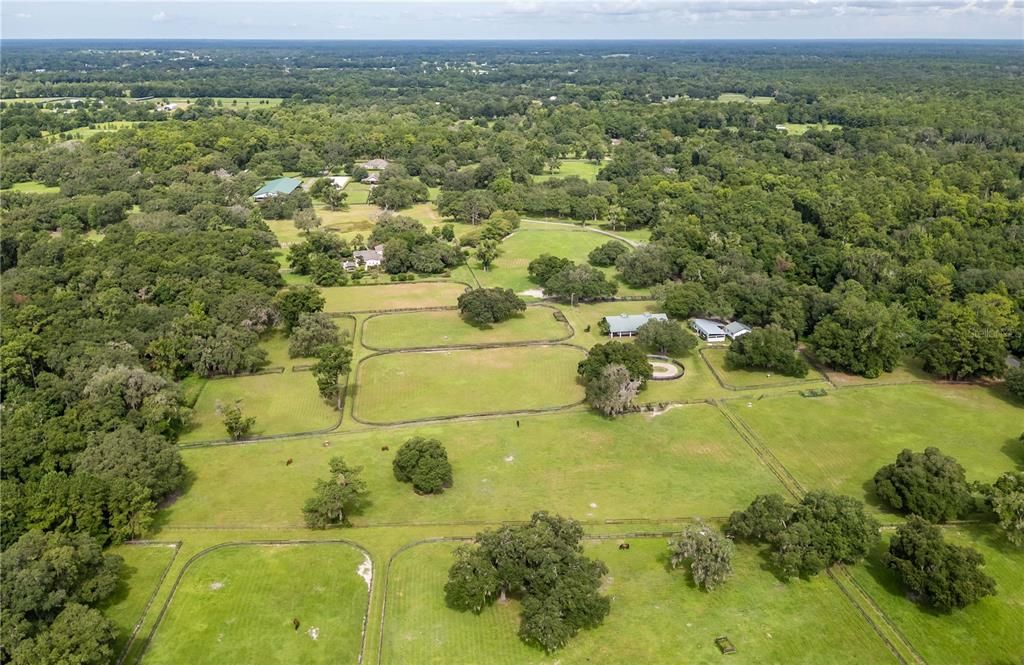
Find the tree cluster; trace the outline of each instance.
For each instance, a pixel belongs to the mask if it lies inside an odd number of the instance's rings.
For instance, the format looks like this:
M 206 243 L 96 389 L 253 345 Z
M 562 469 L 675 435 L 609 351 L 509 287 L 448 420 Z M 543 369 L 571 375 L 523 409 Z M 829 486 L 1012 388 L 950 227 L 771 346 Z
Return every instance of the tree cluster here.
M 458 309 L 463 319 L 472 325 L 484 328 L 522 314 L 526 309 L 526 303 L 510 289 L 494 288 L 481 288 L 467 291 L 458 297 Z
M 397 452 L 393 461 L 393 471 L 397 481 L 411 483 L 416 492 L 422 494 L 438 494 L 453 485 L 452 468 L 445 449 L 439 440 L 420 437 L 413 437 L 405 442 Z

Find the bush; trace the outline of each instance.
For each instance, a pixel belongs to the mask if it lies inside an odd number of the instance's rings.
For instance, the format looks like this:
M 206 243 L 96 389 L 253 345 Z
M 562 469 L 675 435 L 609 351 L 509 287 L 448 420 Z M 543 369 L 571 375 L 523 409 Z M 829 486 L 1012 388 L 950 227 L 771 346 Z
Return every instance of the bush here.
M 224 413 L 223 423 L 229 436 L 233 440 L 239 440 L 245 438 L 250 433 L 255 422 L 255 417 L 247 417 L 243 416 L 241 409 L 237 404 L 231 404 L 223 408 L 222 412 Z
M 1005 379 L 1006 386 L 1011 394 L 1020 399 L 1024 399 L 1024 367 L 1020 367 L 1010 369 L 1006 372 Z
M 393 461 L 393 471 L 396 479 L 400 482 L 408 482 L 412 484 L 415 491 L 422 494 L 441 493 L 453 484 L 452 471 L 445 449 L 438 439 L 429 439 L 421 437 L 414 437 L 405 442 L 397 452 Z

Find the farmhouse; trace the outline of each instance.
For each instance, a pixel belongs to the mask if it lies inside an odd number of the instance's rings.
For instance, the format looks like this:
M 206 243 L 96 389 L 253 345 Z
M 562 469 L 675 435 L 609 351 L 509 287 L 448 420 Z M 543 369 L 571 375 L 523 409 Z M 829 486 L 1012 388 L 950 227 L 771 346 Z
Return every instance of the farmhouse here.
M 301 186 L 301 181 L 294 178 L 283 177 L 266 182 L 263 186 L 252 195 L 253 200 L 260 201 L 270 197 L 290 194 Z
M 384 256 L 384 245 L 378 244 L 373 249 L 354 251 L 352 259 L 343 261 L 342 265 L 345 270 L 351 272 L 359 268 L 368 269 L 378 267 L 382 264 Z
M 623 313 L 617 316 L 608 316 L 603 319 L 608 331 L 609 338 L 620 337 L 626 337 L 636 335 L 640 327 L 652 320 L 668 321 L 668 317 L 665 313 L 631 315 Z
M 362 167 L 371 170 L 382 170 L 387 169 L 390 163 L 388 160 L 379 158 L 370 160 L 361 164 Z

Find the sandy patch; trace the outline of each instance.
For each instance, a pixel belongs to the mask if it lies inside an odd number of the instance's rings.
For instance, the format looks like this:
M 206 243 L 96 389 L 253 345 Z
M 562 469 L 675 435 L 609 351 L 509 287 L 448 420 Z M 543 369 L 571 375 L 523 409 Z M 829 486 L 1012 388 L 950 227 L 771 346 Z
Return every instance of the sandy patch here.
M 211 591 L 215 591 L 219 590 L 224 587 L 224 583 L 217 581 L 215 581 L 208 586 Z
M 312 627 L 307 631 L 307 635 L 314 641 L 318 640 L 319 634 L 320 632 L 318 627 Z
M 371 587 L 373 574 L 372 569 L 372 562 L 368 555 L 364 555 L 364 561 L 357 567 L 357 574 L 364 579 L 367 585 L 368 589 Z
M 544 293 L 542 289 L 528 289 L 517 293 L 517 295 L 533 297 L 540 298 L 544 298 Z

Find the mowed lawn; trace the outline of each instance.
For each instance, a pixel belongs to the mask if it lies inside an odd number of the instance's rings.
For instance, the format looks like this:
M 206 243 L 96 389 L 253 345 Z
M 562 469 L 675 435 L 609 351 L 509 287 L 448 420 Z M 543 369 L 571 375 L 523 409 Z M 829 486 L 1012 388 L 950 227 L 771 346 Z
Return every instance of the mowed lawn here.
M 734 577 L 709 594 L 695 589 L 687 570 L 669 570 L 666 565 L 666 539 L 631 539 L 629 551 L 619 551 L 616 541 L 586 543 L 586 555 L 602 560 L 610 568 L 602 591 L 611 598 L 611 611 L 601 627 L 580 632 L 565 648 L 549 655 L 525 645 L 517 637 L 520 607 L 517 601 L 489 606 L 479 615 L 454 611 L 445 605 L 443 589 L 455 544 L 441 543 L 418 545 L 399 554 L 390 569 L 382 648 L 383 662 L 447 665 L 487 663 L 506 665 L 623 663 L 664 664 L 724 663 L 835 664 L 865 665 L 895 662 L 885 646 L 825 575 L 782 583 L 762 568 L 762 560 L 752 548 L 741 546 L 733 560 Z M 736 647 L 738 653 L 723 657 L 713 640 L 725 634 Z
M 360 550 L 338 542 L 295 545 L 238 545 L 211 551 L 194 561 L 182 579 L 142 661 L 145 665 L 193 663 L 355 663 L 359 659 L 363 619 L 367 605 L 368 586 L 357 570 L 366 558 Z M 295 631 L 292 618 L 300 619 L 300 628 Z
M 705 347 L 702 351 L 702 356 L 722 381 L 728 386 L 736 388 L 786 386 L 784 385 L 794 385 L 804 388 L 816 383 L 828 388 L 825 378 L 812 368 L 805 377 L 800 378 L 759 370 L 736 369 L 732 370 L 726 368 L 727 345 Z
M 61 189 L 57 186 L 49 186 L 41 182 L 27 181 L 13 184 L 7 191 L 37 194 L 59 194 Z
M 169 544 L 154 544 L 152 545 L 124 545 L 110 549 L 107 553 L 121 556 L 124 562 L 119 583 L 113 595 L 107 598 L 100 607 L 106 617 L 114 623 L 117 629 L 117 635 L 113 648 L 115 654 L 119 655 L 125 647 L 135 626 L 141 619 L 146 606 L 155 591 L 161 577 L 174 556 L 175 550 L 174 546 Z
M 594 182 L 602 165 L 590 160 L 561 160 L 559 168 L 557 172 L 546 172 L 545 174 L 532 176 L 532 179 L 536 182 L 541 182 L 555 178 L 565 178 L 571 176 L 575 176 L 590 182 Z
M 312 372 L 287 369 L 283 372 L 228 378 L 206 380 L 193 409 L 192 427 L 179 439 L 184 443 L 226 439 L 227 434 L 223 424 L 222 407 L 237 402 L 245 416 L 256 417 L 252 435 L 266 435 L 308 432 L 328 428 L 337 422 L 340 414 L 321 398 Z
M 583 399 L 583 387 L 577 382 L 576 365 L 585 355 L 575 347 L 556 345 L 386 354 L 368 358 L 359 365 L 356 374 L 354 414 L 361 420 L 381 424 L 427 418 L 546 408 L 571 405 Z
M 591 250 L 612 240 L 606 236 L 581 230 L 540 230 L 529 229 L 517 231 L 500 244 L 501 253 L 489 270 L 485 270 L 472 258 L 471 263 L 481 286 L 509 288 L 517 292 L 541 288 L 530 279 L 527 270 L 530 262 L 544 253 L 570 259 L 578 263 L 587 263 L 587 256 Z M 614 269 L 605 269 L 606 274 L 614 279 Z M 620 286 L 620 292 L 629 291 Z
M 956 458 L 966 470 L 968 479 L 989 482 L 1024 463 L 1024 451 L 1017 440 L 1024 426 L 1024 411 L 1004 399 L 990 389 L 972 386 L 904 385 L 831 391 L 827 397 L 811 398 L 792 396 L 749 402 L 731 402 L 729 407 L 752 428 L 799 481 L 808 489 L 828 489 L 859 498 L 877 506 L 870 483 L 880 466 L 892 463 L 904 447 L 919 452 L 931 445 Z
M 523 520 L 536 510 L 546 509 L 586 521 L 613 519 L 670 519 L 689 516 L 722 517 L 748 504 L 758 494 L 781 491 L 782 487 L 715 408 L 704 404 L 677 408 L 655 417 L 637 414 L 610 421 L 590 412 L 571 412 L 524 418 L 513 417 L 382 430 L 331 436 L 326 448 L 323 437 L 240 446 L 223 446 L 183 450 L 182 454 L 195 479 L 189 490 L 163 513 L 170 527 L 292 526 L 302 524 L 301 506 L 317 479 L 326 477 L 329 459 L 335 455 L 364 468 L 363 476 L 371 490 L 372 505 L 351 519 L 358 526 L 395 522 L 430 523 L 472 520 Z M 401 444 L 414 435 L 442 440 L 453 467 L 454 485 L 441 495 L 421 496 L 393 478 L 392 459 Z
M 554 341 L 566 338 L 572 333 L 569 326 L 555 319 L 553 309 L 545 306 L 531 306 L 521 315 L 486 328 L 478 328 L 464 321 L 456 310 L 407 312 L 373 316 L 365 320 L 361 342 L 369 348 L 392 350 L 397 349 L 504 343 L 532 341 Z
M 993 525 L 943 529 L 945 539 L 952 544 L 973 547 L 983 555 L 985 560 L 984 572 L 996 580 L 997 594 L 983 599 L 967 608 L 946 614 L 928 610 L 906 598 L 906 591 L 892 572 L 882 564 L 881 555 L 887 546 L 883 544 L 866 565 L 853 568 L 854 574 L 930 665 L 959 665 L 967 663 L 1017 663 L 1024 652 L 1024 632 L 1020 623 L 1024 614 L 1024 550 L 1011 546 Z
M 366 311 L 378 311 L 402 309 L 424 309 L 456 306 L 458 298 L 466 289 L 466 285 L 456 282 L 422 282 L 418 283 L 401 283 L 364 286 L 328 287 L 320 289 L 325 301 L 324 311 L 334 313 Z

